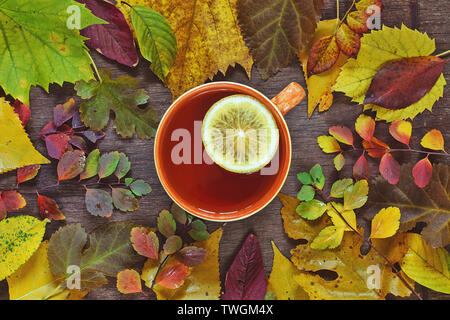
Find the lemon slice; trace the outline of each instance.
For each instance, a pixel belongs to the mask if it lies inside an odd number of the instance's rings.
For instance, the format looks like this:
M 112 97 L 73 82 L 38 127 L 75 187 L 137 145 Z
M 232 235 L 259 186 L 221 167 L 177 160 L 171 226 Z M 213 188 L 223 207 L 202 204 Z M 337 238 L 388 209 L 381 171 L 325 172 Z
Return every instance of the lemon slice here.
M 270 111 L 260 102 L 254 98 L 246 95 L 231 95 L 220 100 L 211 107 L 206 114 L 202 126 L 202 139 L 207 153 L 216 164 L 229 171 L 239 173 L 249 173 L 257 171 L 267 165 L 273 158 L 277 150 L 279 142 L 279 132 L 274 118 Z

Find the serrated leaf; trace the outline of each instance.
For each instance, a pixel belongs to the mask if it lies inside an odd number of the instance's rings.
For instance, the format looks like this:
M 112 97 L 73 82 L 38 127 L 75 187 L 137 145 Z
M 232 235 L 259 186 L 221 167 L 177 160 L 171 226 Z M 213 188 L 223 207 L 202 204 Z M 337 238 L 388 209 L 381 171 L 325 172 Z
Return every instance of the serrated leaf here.
M 353 185 L 346 188 L 344 192 L 344 210 L 350 210 L 360 208 L 367 202 L 369 189 L 368 185 L 367 180 L 360 180 Z
M 30 119 L 31 115 L 31 111 L 29 106 L 21 102 L 21 101 L 17 99 L 13 102 L 12 107 L 14 108 L 14 112 L 18 115 L 22 123 L 22 126 L 25 128 Z
M 333 67 L 339 58 L 340 50 L 337 44 L 335 35 L 327 36 L 320 39 L 313 45 L 309 54 L 307 65 L 307 73 L 308 77 L 309 77 L 315 74 L 319 74 L 323 72 L 328 70 Z
M 112 198 L 114 206 L 118 209 L 125 212 L 128 211 L 135 211 L 139 209 L 139 201 L 138 201 L 130 190 L 122 188 L 112 188 Z
M 119 152 L 115 151 L 113 152 L 112 152 L 101 155 L 98 161 L 98 175 L 100 179 L 105 178 L 113 174 L 115 171 L 119 163 L 120 157 L 120 156 Z
M 141 179 L 138 179 L 131 183 L 129 186 L 132 192 L 137 196 L 143 196 L 149 194 L 152 190 L 152 189 L 148 183 Z
M 0 84 L 5 92 L 29 105 L 29 91 L 31 86 L 39 85 L 47 91 L 50 83 L 56 83 L 62 85 L 64 81 L 72 83 L 80 79 L 87 80 L 93 78 L 91 66 L 91 60 L 83 42 L 84 38 L 80 35 L 77 27 L 83 28 L 93 24 L 105 23 L 104 21 L 95 17 L 83 5 L 71 0 L 59 0 L 50 2 L 46 0 L 23 0 L 19 7 L 16 0 L 5 0 L 0 5 L 0 10 L 2 17 L 2 34 L 0 38 L 0 47 L 5 48 L 0 55 L 1 66 Z M 76 11 L 81 19 L 78 26 L 76 26 Z
M 378 139 L 374 137 L 373 136 L 371 141 L 364 140 L 362 143 L 363 146 L 368 155 L 373 158 L 382 158 L 385 154 L 389 152 L 390 148 L 388 145 Z
M 331 188 L 330 192 L 330 196 L 334 198 L 343 198 L 344 196 L 344 191 L 345 191 L 347 187 L 351 186 L 353 184 L 353 180 L 351 179 L 342 179 L 334 182 Z
M 157 219 L 157 223 L 158 231 L 163 235 L 166 237 L 169 237 L 175 234 L 176 227 L 176 223 L 171 213 L 167 210 L 162 210 L 159 214 L 158 218 Z
M 125 184 L 127 187 L 135 180 L 133 178 L 129 177 L 125 179 Z
M 337 140 L 342 143 L 353 146 L 354 140 L 352 131 L 347 127 L 343 126 L 333 126 L 329 128 L 329 134 L 335 138 Z
M 136 271 L 132 269 L 127 269 L 120 271 L 117 275 L 117 281 L 116 286 L 119 292 L 125 294 L 137 293 L 142 292 L 142 287 L 141 283 L 140 274 Z
M 100 69 L 99 72 L 102 82 L 92 80 L 88 82 L 82 81 L 76 83 L 75 88 L 78 95 L 83 99 L 89 99 L 82 102 L 80 106 L 81 120 L 89 127 L 94 130 L 102 130 L 109 122 L 111 110 L 115 114 L 114 125 L 116 132 L 124 138 L 131 138 L 136 133 L 140 139 L 149 139 L 155 136 L 157 124 L 156 112 L 152 107 L 140 108 L 139 105 L 146 103 L 148 99 L 146 92 L 142 89 L 137 89 L 140 83 L 135 79 L 128 76 L 121 76 L 116 79 L 112 79 L 112 73 L 108 70 Z
M 209 239 L 210 235 L 208 231 L 204 230 L 195 230 L 193 229 L 188 232 L 188 233 L 191 238 L 196 241 L 204 241 L 208 239 Z
M 0 137 L 0 174 L 14 169 L 36 164 L 45 164 L 50 162 L 38 152 L 33 146 L 26 133 L 18 116 L 8 102 L 6 102 L 4 98 L 0 98 L 0 125 L 3 133 Z
M 99 149 L 94 149 L 96 150 L 91 151 L 88 156 L 86 160 L 86 163 L 84 171 L 82 172 L 80 176 L 80 180 L 87 179 L 88 179 L 97 175 L 98 173 L 98 164 L 100 156 L 100 153 Z
M 166 263 L 157 276 L 154 283 L 166 289 L 170 289 L 172 290 L 180 288 L 184 283 L 188 275 L 189 267 L 181 263 L 172 260 L 171 262 Z
M 340 203 L 330 202 L 327 209 L 327 214 L 331 219 L 334 226 L 345 229 L 343 231 L 352 231 L 357 230 L 357 226 L 356 215 L 353 210 L 344 210 L 343 205 Z M 339 212 L 338 214 L 337 209 Z
M 314 199 L 313 200 L 302 202 L 297 206 L 296 211 L 300 216 L 306 219 L 311 220 L 315 220 L 322 216 L 325 212 L 327 207 L 326 204 L 321 201 Z
M 18 210 L 26 206 L 26 201 L 23 197 L 19 192 L 12 190 L 8 190 L 10 191 L 4 191 L 0 192 L 0 220 L 6 218 L 7 212 L 12 211 Z
M 399 231 L 402 232 L 410 230 L 415 226 L 417 222 L 424 222 L 428 225 L 423 229 L 421 233 L 425 241 L 433 247 L 444 247 L 450 243 L 450 204 L 449 200 L 450 184 L 450 171 L 448 166 L 443 164 L 437 164 L 433 166 L 433 175 L 428 185 L 422 189 L 414 184 L 414 177 L 411 175 L 413 164 L 401 165 L 399 184 L 395 185 L 391 185 L 381 176 L 376 177 L 371 185 L 367 209 L 360 213 L 366 220 L 370 221 L 373 217 L 373 213 L 383 208 L 391 206 L 395 206 L 399 208 L 401 212 L 400 227 Z
M 85 201 L 86 207 L 89 213 L 96 216 L 110 217 L 113 212 L 113 207 L 111 195 L 107 192 L 103 190 L 99 189 L 86 189 Z
M 72 118 L 77 110 L 76 104 L 74 99 L 70 98 L 68 101 L 63 104 L 58 104 L 53 110 L 53 120 L 56 127 L 61 127 L 64 123 Z
M 45 232 L 46 220 L 41 221 L 31 216 L 16 216 L 0 221 L 0 281 L 13 273 L 31 257 L 38 248 L 41 242 Z
M 159 240 L 157 236 L 154 232 L 142 227 L 136 227 L 131 230 L 131 240 L 134 250 L 140 255 L 154 260 L 158 260 L 159 256 Z
M 124 177 L 128 173 L 131 168 L 131 163 L 128 158 L 124 153 L 120 152 L 119 155 L 119 161 L 117 166 L 114 172 L 114 174 L 119 180 Z
M 360 35 L 349 28 L 347 24 L 342 23 L 337 30 L 336 35 L 336 42 L 339 49 L 349 57 L 357 57 L 361 44 L 360 39 Z
M 303 185 L 297 196 L 298 199 L 302 201 L 309 201 L 314 199 L 315 193 L 315 189 L 311 186 L 307 185 Z
M 389 208 L 384 208 L 379 211 L 375 216 L 372 221 L 370 238 L 374 239 L 375 238 L 388 238 L 394 236 L 399 228 L 400 224 L 399 219 L 400 221 L 401 214 L 399 208 L 395 207 L 387 207 Z
M 165 242 L 163 246 L 164 254 L 169 255 L 173 254 L 182 248 L 183 244 L 183 243 L 182 239 L 178 236 L 177 235 L 173 235 L 169 237 L 168 237 Z
M 300 182 L 305 185 L 309 185 L 313 183 L 313 182 L 312 178 L 310 174 L 306 172 L 302 172 L 297 174 L 297 177 Z
M 138 5 L 131 7 L 130 14 L 131 19 L 142 56 L 151 62 L 151 70 L 163 81 L 165 81 L 166 77 L 174 63 L 177 52 L 177 43 L 173 31 L 165 18 L 161 14 L 150 8 Z
M 355 128 L 356 132 L 360 135 L 360 137 L 367 141 L 371 141 L 373 138 L 374 133 L 375 129 L 375 120 L 371 117 L 367 115 L 363 114 L 361 114 L 357 119 L 355 123 Z
M 58 181 L 68 180 L 72 179 L 81 174 L 84 170 L 86 162 L 86 157 L 84 152 L 80 150 L 76 150 L 72 151 L 69 151 L 63 154 L 61 158 L 58 163 L 57 169 L 58 177 Z
M 344 234 L 344 227 L 329 226 L 320 231 L 320 233 L 314 239 L 311 244 L 311 248 L 316 250 L 333 249 L 337 247 L 341 244 Z
M 316 139 L 320 147 L 324 153 L 334 153 L 342 151 L 340 146 L 338 142 L 334 137 L 330 136 L 320 136 Z
M 56 133 L 45 136 L 45 140 L 47 152 L 50 157 L 59 160 L 66 151 L 71 151 L 72 149 L 70 145 L 70 143 L 71 137 L 68 135 L 64 133 L 59 132 L 57 133 Z

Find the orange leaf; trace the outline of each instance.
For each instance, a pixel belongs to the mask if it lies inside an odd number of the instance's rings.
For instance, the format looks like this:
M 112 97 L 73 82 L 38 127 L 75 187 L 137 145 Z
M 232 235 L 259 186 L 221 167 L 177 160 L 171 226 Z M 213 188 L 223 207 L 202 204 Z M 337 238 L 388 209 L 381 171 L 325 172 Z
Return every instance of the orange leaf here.
M 38 171 L 39 173 L 40 165 L 38 164 L 34 165 L 31 165 L 17 169 L 17 184 L 19 184 L 30 180 L 37 176 Z
M 351 29 L 345 24 L 341 24 L 336 33 L 336 42 L 340 50 L 345 54 L 350 57 L 356 57 L 359 51 L 361 44 L 360 35 Z
M 185 280 L 188 275 L 189 267 L 181 263 L 174 263 L 176 264 L 167 265 L 162 269 L 158 276 L 156 280 L 156 284 L 169 289 L 177 289 L 183 285 Z
M 364 114 L 361 114 L 357 119 L 355 125 L 355 129 L 356 131 L 361 137 L 362 138 L 367 141 L 371 141 L 373 137 L 375 129 L 375 120 L 371 117 Z
M 353 175 L 356 180 L 361 180 L 366 179 L 366 181 L 369 177 L 369 166 L 367 160 L 363 153 L 360 157 L 355 163 L 353 167 Z
M 333 35 L 327 36 L 320 39 L 312 46 L 308 59 L 307 66 L 307 71 L 308 77 L 314 74 L 318 74 L 323 72 L 331 68 L 337 61 L 339 56 L 340 50 Z
M 117 287 L 118 291 L 124 294 L 138 293 L 143 291 L 142 290 L 141 281 L 139 273 L 137 271 L 130 269 L 126 269 L 122 271 L 120 271 L 117 275 Z
M 76 150 L 74 151 L 69 151 L 63 154 L 58 164 L 57 169 L 58 177 L 58 181 L 68 180 L 73 178 L 81 174 L 84 170 L 86 162 L 86 157 L 84 152 L 80 150 Z
M 395 121 L 389 126 L 389 131 L 393 138 L 402 143 L 408 146 L 409 146 L 410 139 L 412 131 L 412 126 L 410 122 L 403 120 L 397 120 L 399 121 Z
M 333 136 L 335 139 L 342 143 L 349 145 L 353 145 L 353 136 L 352 131 L 348 128 L 344 126 L 334 126 L 329 128 L 329 134 Z
M 400 178 L 400 164 L 394 159 L 390 153 L 386 153 L 382 158 L 380 162 L 379 170 L 381 174 L 389 183 L 394 185 L 397 184 Z
M 50 220 L 63 220 L 66 218 L 63 214 L 58 205 L 54 200 L 45 196 L 39 195 L 38 196 L 38 206 L 40 214 L 40 215 L 43 219 L 46 218 Z
M 428 157 L 427 157 L 417 162 L 412 171 L 415 183 L 419 188 L 423 188 L 428 185 L 429 182 L 432 176 L 433 168 L 431 163 L 428 159 Z
M 369 30 L 367 24 L 367 20 L 369 16 L 363 11 L 355 11 L 350 13 L 347 17 L 347 23 L 349 28 L 355 32 L 360 34 L 365 33 Z
M 143 227 L 136 227 L 131 230 L 131 239 L 132 245 L 136 252 L 141 255 L 148 258 L 155 260 L 159 260 L 159 241 L 157 236 L 154 231 L 150 231 Z
M 434 150 L 438 150 L 445 151 L 444 146 L 444 140 L 442 134 L 439 130 L 434 129 L 430 131 L 422 138 L 421 143 L 421 145 L 425 148 Z
M 2 191 L 4 192 L 0 192 L 0 220 L 4 219 L 5 218 L 8 211 L 18 210 L 26 206 L 26 202 L 24 198 L 23 198 L 21 194 L 15 191 Z
M 365 139 L 362 143 L 364 148 L 370 157 L 375 158 L 380 158 L 385 154 L 387 153 L 390 148 L 388 145 L 374 137 L 373 137 L 371 141 L 366 141 Z

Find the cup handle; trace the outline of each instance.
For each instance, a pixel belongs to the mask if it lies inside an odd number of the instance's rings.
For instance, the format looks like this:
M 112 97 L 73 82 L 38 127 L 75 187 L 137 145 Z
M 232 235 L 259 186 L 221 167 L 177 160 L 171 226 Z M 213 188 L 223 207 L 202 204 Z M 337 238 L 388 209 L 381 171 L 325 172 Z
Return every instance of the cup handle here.
M 292 82 L 287 86 L 276 96 L 271 100 L 283 115 L 284 115 L 303 100 L 306 96 L 305 91 L 301 85 L 295 82 Z

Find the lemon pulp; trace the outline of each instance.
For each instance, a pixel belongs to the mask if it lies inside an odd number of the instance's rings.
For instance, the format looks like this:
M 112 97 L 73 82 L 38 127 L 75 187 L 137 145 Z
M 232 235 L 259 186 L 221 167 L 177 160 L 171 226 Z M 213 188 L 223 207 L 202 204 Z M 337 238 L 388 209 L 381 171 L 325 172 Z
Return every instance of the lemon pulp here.
M 208 110 L 203 121 L 202 128 L 202 139 L 207 153 L 216 164 L 229 171 L 239 173 L 251 173 L 259 170 L 268 164 L 274 156 L 277 150 L 279 143 L 279 132 L 274 118 L 272 114 L 261 102 L 250 96 L 237 94 L 226 97 L 218 101 Z

